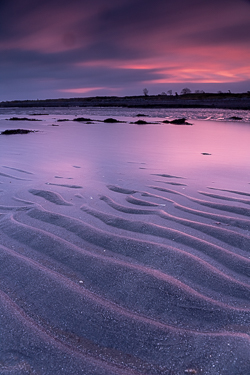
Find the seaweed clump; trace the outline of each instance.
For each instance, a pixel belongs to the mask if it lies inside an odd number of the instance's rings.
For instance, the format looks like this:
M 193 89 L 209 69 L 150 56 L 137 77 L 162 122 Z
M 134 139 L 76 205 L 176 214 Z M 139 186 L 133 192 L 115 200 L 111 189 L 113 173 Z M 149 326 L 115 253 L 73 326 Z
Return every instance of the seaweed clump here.
M 20 129 L 8 129 L 6 130 L 2 132 L 1 131 L 1 135 L 5 135 L 20 134 L 27 134 L 32 132 L 36 132 L 34 130 Z
M 167 120 L 164 120 L 163 123 L 168 123 L 178 125 L 193 125 L 189 123 L 188 123 L 185 118 L 179 118 L 181 119 L 176 119 L 171 121 Z
M 13 117 L 8 120 L 13 121 L 43 121 L 39 119 L 30 118 L 22 117 L 24 118 L 17 117 Z
M 102 121 L 105 123 L 121 123 L 125 121 L 120 121 L 113 118 L 108 118 Z
M 89 122 L 93 121 L 93 120 L 89 118 L 79 117 L 78 118 L 74 118 L 73 121 L 80 122 Z

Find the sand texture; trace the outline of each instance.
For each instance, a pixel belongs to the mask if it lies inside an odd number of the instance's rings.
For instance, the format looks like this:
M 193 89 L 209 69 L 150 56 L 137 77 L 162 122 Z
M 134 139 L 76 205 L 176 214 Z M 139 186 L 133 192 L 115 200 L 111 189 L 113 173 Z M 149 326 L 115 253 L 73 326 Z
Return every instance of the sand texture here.
M 211 156 L 196 154 L 202 169 L 207 171 L 206 179 L 198 170 L 192 173 L 181 162 L 179 168 L 177 161 L 157 164 L 164 154 L 154 154 L 155 147 L 138 151 L 139 147 L 125 140 L 126 126 L 129 126 L 128 139 L 140 136 L 140 142 L 153 141 L 154 132 L 126 124 L 80 124 L 69 121 L 55 128 L 51 128 L 48 118 L 42 130 L 34 123 L 35 133 L 10 135 L 4 142 L 1 136 L 0 200 L 0 374 L 73 375 L 182 375 L 189 374 L 224 375 L 250 374 L 250 235 L 250 191 L 246 181 L 224 178 L 216 174 L 208 176 L 210 169 L 214 170 L 214 148 Z M 181 135 L 182 129 L 171 130 Z

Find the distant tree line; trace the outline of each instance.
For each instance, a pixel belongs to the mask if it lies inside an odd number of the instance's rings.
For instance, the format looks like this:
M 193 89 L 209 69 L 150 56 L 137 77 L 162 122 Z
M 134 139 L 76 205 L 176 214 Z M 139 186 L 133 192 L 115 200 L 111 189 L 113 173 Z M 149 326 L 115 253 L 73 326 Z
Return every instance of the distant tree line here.
M 191 89 L 190 89 L 187 87 L 186 87 L 181 90 L 180 95 L 187 95 L 192 93 Z M 163 96 L 167 96 L 167 95 L 171 96 L 173 95 L 173 91 L 171 89 L 166 92 L 164 91 L 159 95 Z M 231 90 L 229 89 L 227 92 L 217 91 L 217 94 L 232 94 Z M 205 94 L 205 91 L 203 90 L 197 90 L 199 89 L 193 91 L 195 92 L 193 93 L 198 94 Z M 146 96 L 150 95 L 149 94 L 149 92 L 147 88 L 144 88 L 143 90 L 143 94 Z M 175 96 L 178 96 L 178 94 L 179 93 L 175 92 Z M 245 92 L 249 95 L 250 93 L 250 91 Z
M 186 95 L 192 93 L 191 89 L 190 89 L 187 87 L 186 87 L 181 90 L 180 95 Z M 166 92 L 164 91 L 159 95 L 166 96 L 168 95 L 171 96 L 173 95 L 173 91 L 171 89 Z M 144 96 L 148 96 L 149 94 L 149 92 L 147 88 L 144 88 L 143 91 Z M 194 93 L 198 94 L 202 94 L 206 92 L 203 90 L 195 90 Z M 175 93 L 176 97 L 178 94 L 176 91 Z M 229 90 L 228 90 L 229 92 L 231 91 Z

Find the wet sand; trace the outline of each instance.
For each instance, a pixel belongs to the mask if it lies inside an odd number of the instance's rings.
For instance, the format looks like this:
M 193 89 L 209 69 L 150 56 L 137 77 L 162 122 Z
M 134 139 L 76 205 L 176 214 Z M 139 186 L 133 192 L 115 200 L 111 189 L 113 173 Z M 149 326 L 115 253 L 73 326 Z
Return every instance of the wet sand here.
M 126 124 L 110 124 L 78 125 L 70 121 L 55 128 L 47 121 L 42 129 L 37 123 L 26 125 L 39 132 L 0 137 L 1 149 L 0 182 L 0 249 L 1 265 L 0 314 L 1 318 L 0 339 L 0 374 L 58 374 L 113 375 L 250 374 L 250 287 L 249 283 L 250 269 L 250 193 L 246 175 L 244 181 L 235 181 L 234 176 L 208 175 L 215 162 L 212 155 L 196 155 L 202 169 L 207 171 L 206 178 L 196 170 L 193 174 L 183 167 L 185 155 L 178 166 L 176 161 L 171 164 L 173 153 L 170 142 L 167 162 L 158 165 L 159 155 L 149 147 L 147 157 L 138 151 L 140 142 L 154 142 L 149 130 Z M 130 126 L 128 138 L 136 130 L 138 144 L 129 142 L 125 139 L 126 126 Z M 117 141 L 123 137 L 123 149 Z M 100 136 L 103 126 L 108 126 Z

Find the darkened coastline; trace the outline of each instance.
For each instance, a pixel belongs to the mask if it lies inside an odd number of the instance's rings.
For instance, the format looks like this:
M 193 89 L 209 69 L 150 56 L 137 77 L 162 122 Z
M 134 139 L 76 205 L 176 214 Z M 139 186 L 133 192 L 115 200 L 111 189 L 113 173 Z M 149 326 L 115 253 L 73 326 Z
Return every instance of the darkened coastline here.
M 172 95 L 174 96 L 162 95 L 134 96 L 119 97 L 113 96 L 107 96 L 97 97 L 58 99 L 34 100 L 27 100 L 5 101 L 0 103 L 0 108 L 11 107 L 70 107 L 74 106 L 81 107 L 106 107 L 157 108 L 214 108 L 235 109 L 250 110 L 250 92 L 246 93 L 239 93 L 235 94 L 231 93 L 205 93 L 181 95 Z

